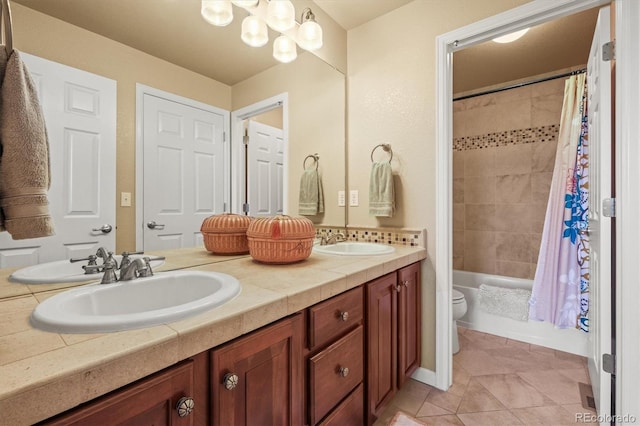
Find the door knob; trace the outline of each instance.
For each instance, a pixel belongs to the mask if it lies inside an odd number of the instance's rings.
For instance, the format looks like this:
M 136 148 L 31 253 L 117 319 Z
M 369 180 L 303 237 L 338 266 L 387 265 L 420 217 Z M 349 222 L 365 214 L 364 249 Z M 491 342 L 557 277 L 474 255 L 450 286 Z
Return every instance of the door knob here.
M 164 229 L 165 225 L 163 224 L 159 224 L 154 221 L 150 221 L 146 224 L 149 229 Z
M 111 232 L 113 228 L 112 227 L 110 224 L 104 224 L 102 227 L 98 228 L 93 228 L 92 231 L 97 232 L 101 232 L 105 234 L 107 234 Z

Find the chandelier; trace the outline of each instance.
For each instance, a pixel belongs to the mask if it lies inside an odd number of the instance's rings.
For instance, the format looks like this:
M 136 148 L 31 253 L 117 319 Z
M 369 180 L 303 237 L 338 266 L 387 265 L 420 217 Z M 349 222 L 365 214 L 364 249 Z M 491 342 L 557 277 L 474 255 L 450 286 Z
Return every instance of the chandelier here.
M 296 22 L 294 7 L 290 0 L 202 0 L 201 13 L 204 19 L 209 23 L 216 26 L 225 26 L 233 21 L 233 9 L 232 4 L 247 11 L 249 15 L 242 20 L 241 39 L 248 45 L 254 47 L 264 46 L 268 41 L 268 27 L 281 34 L 273 41 L 273 57 L 277 60 L 284 63 L 292 62 L 297 56 L 297 46 L 305 50 L 312 51 L 322 48 L 322 30 L 310 8 L 305 8 L 301 15 L 300 23 Z

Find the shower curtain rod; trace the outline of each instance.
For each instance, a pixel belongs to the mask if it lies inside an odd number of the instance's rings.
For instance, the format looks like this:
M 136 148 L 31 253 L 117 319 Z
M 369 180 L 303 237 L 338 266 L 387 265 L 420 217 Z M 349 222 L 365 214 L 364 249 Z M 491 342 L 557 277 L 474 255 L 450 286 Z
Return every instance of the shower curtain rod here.
M 517 83 L 499 88 L 487 90 L 482 92 L 461 96 L 453 98 L 453 101 L 463 100 L 475 97 L 499 92 L 521 87 L 543 82 L 559 78 L 561 78 L 579 74 L 586 72 L 586 68 L 584 68 L 546 77 L 544 77 L 525 82 Z

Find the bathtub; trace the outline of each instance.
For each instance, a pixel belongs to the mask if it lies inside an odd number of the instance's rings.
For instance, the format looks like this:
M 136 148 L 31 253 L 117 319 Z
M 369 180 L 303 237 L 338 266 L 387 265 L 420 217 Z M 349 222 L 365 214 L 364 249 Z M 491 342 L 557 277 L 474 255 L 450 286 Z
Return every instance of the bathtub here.
M 458 325 L 466 328 L 563 351 L 583 356 L 588 356 L 588 334 L 576 329 L 559 329 L 550 323 L 534 321 L 519 321 L 485 312 L 479 308 L 479 287 L 482 283 L 490 285 L 512 288 L 521 288 L 531 290 L 534 281 L 523 279 L 463 271 L 453 270 L 453 287 L 464 294 L 468 306 L 467 313 L 457 321 Z

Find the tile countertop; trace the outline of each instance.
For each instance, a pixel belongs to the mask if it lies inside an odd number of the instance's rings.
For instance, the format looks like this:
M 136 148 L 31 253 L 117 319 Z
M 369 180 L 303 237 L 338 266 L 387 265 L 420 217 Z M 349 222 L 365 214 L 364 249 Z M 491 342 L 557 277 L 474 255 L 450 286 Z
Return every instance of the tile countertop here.
M 263 265 L 246 256 L 214 256 L 201 249 L 183 249 L 152 253 L 166 256 L 166 262 L 157 272 L 180 268 L 227 273 L 237 278 L 243 287 L 240 295 L 224 305 L 204 313 L 169 324 L 121 332 L 94 334 L 55 334 L 34 329 L 29 322 L 29 316 L 39 302 L 68 288 L 69 284 L 25 285 L 8 282 L 8 276 L 14 270 L 0 269 L 0 423 L 15 425 L 30 424 L 47 418 L 163 369 L 191 356 L 202 352 L 385 274 L 426 258 L 425 248 L 396 245 L 395 253 L 378 256 L 337 256 L 313 253 L 305 261 L 287 265 Z

